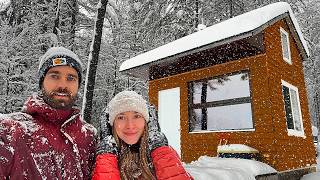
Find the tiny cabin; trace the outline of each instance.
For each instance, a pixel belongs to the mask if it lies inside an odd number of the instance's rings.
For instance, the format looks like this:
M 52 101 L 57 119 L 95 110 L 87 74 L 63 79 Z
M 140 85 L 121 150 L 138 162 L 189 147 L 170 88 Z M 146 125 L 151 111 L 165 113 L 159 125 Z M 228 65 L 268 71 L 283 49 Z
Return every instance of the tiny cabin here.
M 314 148 L 302 62 L 308 59 L 309 51 L 296 19 L 288 3 L 278 2 L 246 13 L 206 28 L 124 61 L 119 70 L 126 74 L 148 80 L 149 84 L 149 101 L 157 106 L 160 126 L 167 136 L 170 144 L 177 150 L 184 162 L 191 162 L 204 155 L 211 156 L 217 156 L 217 147 L 221 142 L 221 137 L 228 137 L 226 143 L 246 145 L 258 150 L 260 155 L 260 160 L 270 165 L 280 172 L 298 169 L 313 169 L 316 162 L 315 148 Z

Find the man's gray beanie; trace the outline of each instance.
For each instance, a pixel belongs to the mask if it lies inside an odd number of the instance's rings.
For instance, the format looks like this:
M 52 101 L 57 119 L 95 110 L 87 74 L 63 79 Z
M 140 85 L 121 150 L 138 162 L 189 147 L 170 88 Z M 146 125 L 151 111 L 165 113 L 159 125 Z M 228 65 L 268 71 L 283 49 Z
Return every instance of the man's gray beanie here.
M 44 78 L 49 69 L 56 66 L 67 65 L 72 67 L 77 71 L 79 79 L 79 87 L 81 82 L 82 76 L 82 63 L 78 56 L 75 53 L 70 50 L 63 47 L 52 47 L 47 50 L 47 51 L 40 59 L 39 68 L 38 68 L 39 88 L 41 89 Z

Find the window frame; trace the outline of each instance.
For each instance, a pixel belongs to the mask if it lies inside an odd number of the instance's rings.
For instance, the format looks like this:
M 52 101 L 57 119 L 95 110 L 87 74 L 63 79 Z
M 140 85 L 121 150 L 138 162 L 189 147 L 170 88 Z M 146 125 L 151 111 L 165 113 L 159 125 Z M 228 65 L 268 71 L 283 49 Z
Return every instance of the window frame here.
M 303 119 L 301 109 L 299 94 L 299 91 L 297 87 L 283 80 L 281 80 L 281 89 L 282 93 L 283 99 L 282 98 L 284 105 L 284 110 L 286 123 L 287 133 L 288 131 L 288 136 L 292 136 L 301 137 L 305 138 L 306 137 L 304 133 Z M 292 122 L 294 127 L 293 129 L 289 129 L 288 127 L 288 123 L 286 111 L 286 106 L 284 97 L 285 99 L 283 92 L 283 88 L 282 86 L 284 86 L 288 88 L 289 90 L 290 100 L 291 112 L 293 117 L 293 112 L 292 108 L 294 107 L 292 104 L 292 97 L 290 89 L 294 90 L 296 94 L 296 101 L 297 101 L 299 117 L 298 116 L 301 126 L 301 131 L 296 130 L 296 126 L 294 122 L 294 116 L 293 118 L 292 116 Z
M 247 69 L 243 70 L 222 74 L 202 79 L 195 80 L 187 82 L 188 84 L 188 127 L 189 125 L 188 133 L 203 133 L 224 132 L 234 132 L 251 131 L 255 131 L 254 115 L 253 111 L 252 96 L 251 80 L 250 71 Z M 193 109 L 218 107 L 234 105 L 245 104 L 250 102 L 251 108 L 251 113 L 252 127 L 244 129 L 236 129 L 214 130 L 210 130 L 206 129 L 206 130 L 191 131 L 190 126 L 190 121 L 192 117 L 193 113 Z M 247 73 L 248 75 L 249 91 L 250 96 L 246 97 L 242 97 L 230 99 L 213 101 L 209 102 L 194 104 L 193 103 L 193 83 L 200 82 L 207 82 L 213 79 L 216 79 L 220 77 L 227 76 L 231 76 L 239 74 L 243 74 L 241 73 Z M 208 121 L 205 123 L 208 124 Z
M 290 43 L 289 34 L 284 28 L 280 27 L 280 38 L 281 42 L 282 56 L 284 61 L 291 65 L 292 65 L 291 51 L 290 47 Z M 288 50 L 288 56 L 289 56 L 288 58 L 283 55 L 285 55 L 284 52 L 284 47 L 285 45 L 283 41 L 282 35 L 283 33 L 286 37 L 287 44 L 286 45 L 286 46 Z

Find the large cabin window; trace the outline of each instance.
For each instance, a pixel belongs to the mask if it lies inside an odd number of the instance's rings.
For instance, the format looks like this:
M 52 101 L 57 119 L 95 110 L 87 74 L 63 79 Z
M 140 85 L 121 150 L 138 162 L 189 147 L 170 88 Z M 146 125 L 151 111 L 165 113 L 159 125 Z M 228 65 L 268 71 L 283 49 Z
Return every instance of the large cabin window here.
M 284 81 L 282 81 L 282 90 L 284 101 L 284 108 L 286 116 L 286 121 L 288 133 L 288 135 L 293 136 L 304 136 L 303 126 L 300 105 L 298 90 L 296 87 Z
M 189 83 L 189 132 L 218 131 L 251 130 L 254 128 L 252 115 L 249 71 L 243 71 L 239 72 L 233 73 L 201 80 L 194 81 Z
M 289 38 L 289 34 L 282 28 L 280 28 L 281 39 L 282 49 L 283 58 L 287 63 L 292 64 L 291 57 L 290 47 Z

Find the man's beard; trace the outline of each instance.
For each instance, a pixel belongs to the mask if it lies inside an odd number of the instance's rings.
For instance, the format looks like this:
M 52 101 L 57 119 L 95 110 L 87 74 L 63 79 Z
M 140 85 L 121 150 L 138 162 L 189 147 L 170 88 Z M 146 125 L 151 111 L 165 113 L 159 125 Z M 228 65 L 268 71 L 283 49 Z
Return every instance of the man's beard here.
M 72 94 L 69 90 L 65 88 L 65 89 L 60 88 L 49 92 L 42 88 L 43 100 L 49 105 L 53 108 L 58 109 L 71 109 L 75 103 L 75 102 L 77 99 L 77 94 L 73 95 Z M 56 99 L 53 97 L 61 93 L 64 94 L 65 94 L 67 98 L 68 99 Z

